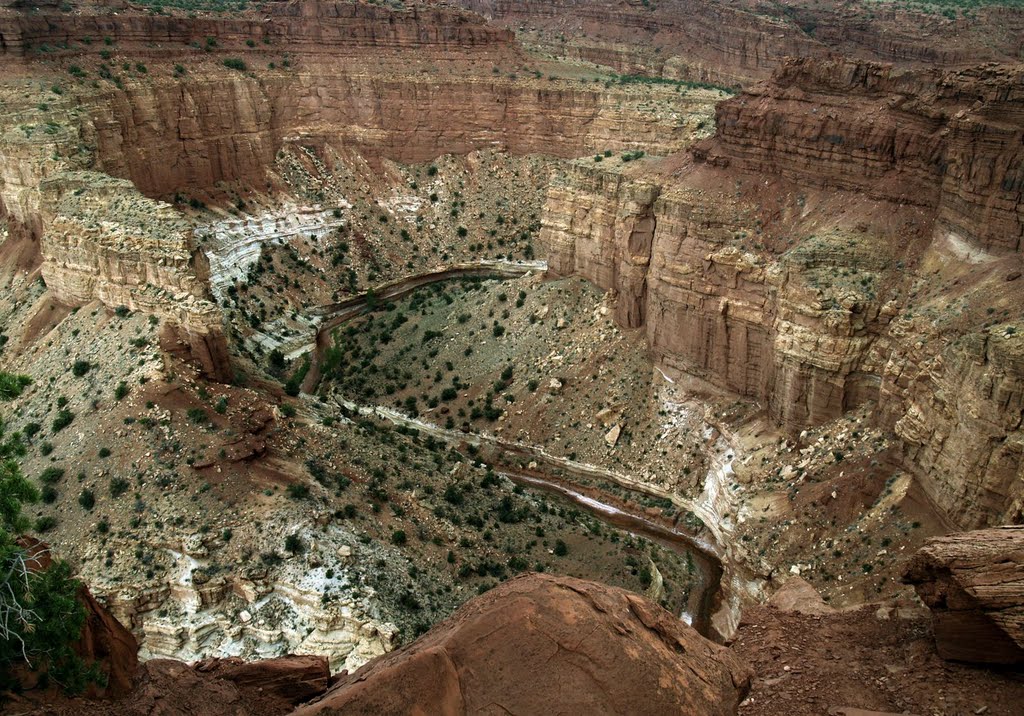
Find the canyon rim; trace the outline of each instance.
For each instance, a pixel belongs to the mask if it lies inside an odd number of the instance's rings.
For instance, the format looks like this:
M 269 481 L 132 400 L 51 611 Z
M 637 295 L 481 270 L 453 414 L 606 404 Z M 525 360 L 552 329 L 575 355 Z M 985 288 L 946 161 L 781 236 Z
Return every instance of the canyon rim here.
M 1019 714 L 1024 708 L 1024 71 L 1024 8 L 1018 0 L 522 0 L 81 0 L 0 1 L 0 710 L 21 714 L 543 714 Z

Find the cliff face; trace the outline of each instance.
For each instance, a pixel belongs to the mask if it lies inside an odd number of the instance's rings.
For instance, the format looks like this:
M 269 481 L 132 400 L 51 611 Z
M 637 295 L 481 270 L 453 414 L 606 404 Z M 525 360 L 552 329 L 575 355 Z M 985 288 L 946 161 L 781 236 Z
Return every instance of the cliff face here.
M 1024 76 L 1019 68 L 987 67 L 950 73 L 897 73 L 887 66 L 845 60 L 823 61 L 791 60 L 767 83 L 720 104 L 717 111 L 718 135 L 698 151 L 698 157 L 722 167 L 732 166 L 744 172 L 779 175 L 803 185 L 850 190 L 884 200 L 937 208 L 941 225 L 989 251 L 1020 251 L 1024 227 L 1024 208 L 1019 198 L 1024 181 L 1024 153 L 1021 149 Z
M 1015 322 L 1020 316 L 1018 271 L 1022 219 L 1018 177 L 1022 163 L 1020 74 L 993 67 L 950 74 L 901 75 L 863 63 L 795 61 L 779 71 L 774 81 L 718 105 L 718 135 L 693 151 L 697 162 L 675 170 L 652 163 L 642 169 L 574 164 L 549 192 L 540 238 L 551 252 L 549 267 L 560 276 L 578 272 L 618 295 L 616 318 L 627 327 L 644 326 L 655 359 L 762 402 L 775 422 L 793 432 L 826 422 L 867 401 L 877 403 L 876 417 L 902 439 L 904 457 L 938 507 L 966 527 L 1019 517 L 1021 508 L 1022 371 Z
M 220 315 L 210 296 L 207 260 L 197 249 L 192 227 L 168 206 L 146 201 L 128 183 L 107 181 L 97 171 L 131 180 L 142 194 L 153 198 L 221 192 L 225 183 L 271 194 L 285 182 L 274 171 L 283 150 L 299 150 L 322 159 L 357 156 L 358 160 L 418 162 L 446 154 L 500 146 L 514 153 L 574 154 L 645 147 L 665 154 L 682 148 L 695 131 L 679 113 L 708 103 L 708 98 L 674 98 L 670 106 L 642 101 L 637 89 L 518 77 L 497 68 L 517 69 L 523 58 L 510 32 L 489 26 L 478 16 L 454 9 L 417 6 L 398 11 L 357 3 L 274 3 L 266 14 L 196 18 L 150 15 L 86 6 L 73 13 L 0 10 L 0 53 L 12 75 L 0 89 L 7 107 L 0 136 L 0 211 L 12 238 L 26 237 L 57 299 L 74 306 L 98 299 L 108 306 L 150 311 L 178 327 L 177 336 L 210 375 L 222 380 L 230 377 Z M 232 272 L 235 248 L 211 245 L 218 280 Z M 22 78 L 40 73 L 54 78 L 25 92 Z M 249 70 L 243 73 L 223 66 L 223 59 L 244 57 Z M 151 69 L 134 62 L 147 57 Z
M 587 2 L 583 0 L 530 0 L 523 2 L 508 0 L 463 0 L 460 4 L 510 27 L 541 28 L 557 35 L 556 42 L 550 42 L 552 50 L 567 57 L 601 64 L 626 74 L 646 74 L 731 85 L 767 78 L 784 57 L 818 53 L 825 49 L 784 17 L 774 18 L 708 0 L 673 0 L 645 5 L 640 2 Z
M 549 192 L 540 238 L 550 250 L 549 270 L 556 275 L 581 274 L 617 295 L 615 318 L 626 327 L 644 326 L 656 359 L 707 377 L 732 391 L 764 400 L 775 420 L 793 431 L 828 420 L 877 395 L 879 379 L 865 375 L 865 361 L 873 360 L 869 349 L 896 310 L 875 292 L 887 280 L 896 260 L 882 246 L 862 246 L 868 235 L 835 230 L 773 257 L 745 246 L 736 238 L 759 224 L 755 209 L 701 189 L 673 186 L 667 189 L 647 180 L 599 170 L 578 162 Z M 830 280 L 837 267 L 856 267 L 856 280 Z
M 445 153 L 466 153 L 480 148 L 503 147 L 516 154 L 538 153 L 571 156 L 601 149 L 620 151 L 642 146 L 663 154 L 682 148 L 693 131 L 675 115 L 633 100 L 628 89 L 591 89 L 559 83 L 468 77 L 426 77 L 403 73 L 380 75 L 309 69 L 297 73 L 269 71 L 257 79 L 221 70 L 204 79 L 137 85 L 96 98 L 89 106 L 100 164 L 106 172 L 131 178 L 145 194 L 164 196 L 186 187 L 195 192 L 223 181 L 245 181 L 260 185 L 282 144 L 293 143 L 320 151 L 327 146 L 410 163 L 426 161 Z M 626 136 L 620 131 L 625 125 L 633 130 Z M 674 104 L 685 110 L 687 99 Z
M 46 9 L 32 13 L 7 10 L 0 14 L 0 49 L 14 57 L 27 55 L 40 44 L 53 45 L 61 54 L 75 56 L 89 50 L 86 39 L 110 38 L 109 45 L 131 45 L 133 51 L 147 57 L 177 57 L 194 41 L 210 44 L 207 38 L 215 39 L 217 51 L 244 48 L 248 39 L 269 45 L 286 43 L 291 51 L 343 57 L 373 49 L 392 52 L 410 48 L 418 50 L 483 50 L 515 54 L 511 32 L 483 24 L 478 17 L 447 8 L 415 5 L 404 11 L 369 4 L 345 2 L 308 2 L 269 3 L 259 13 L 185 18 L 180 16 L 119 12 L 117 8 L 86 6 L 71 14 Z
M 979 8 L 968 18 L 953 19 L 909 9 L 793 1 L 778 6 L 730 4 L 713 0 L 661 0 L 657 3 L 569 0 L 461 0 L 460 4 L 519 31 L 525 31 L 532 41 L 539 30 L 539 42 L 556 55 L 608 65 L 620 73 L 639 73 L 733 85 L 765 80 L 789 57 L 824 57 L 833 52 L 864 60 L 883 61 L 916 68 L 965 66 L 991 60 L 1011 62 L 1020 56 L 1024 12 L 1013 8 Z
M 233 378 L 219 310 L 207 297 L 207 263 L 196 247 L 188 223 L 170 206 L 142 197 L 129 182 L 90 172 L 67 172 L 54 175 L 39 184 L 45 228 L 40 243 L 43 277 L 56 300 L 76 307 L 97 299 L 110 308 L 120 307 L 148 312 L 173 324 L 205 372 L 216 380 L 228 381 Z
M 500 146 L 515 154 L 540 152 L 569 157 L 595 151 L 634 149 L 666 153 L 680 149 L 692 132 L 677 119 L 685 98 L 670 112 L 645 103 L 630 88 L 514 75 L 526 61 L 509 31 L 485 23 L 480 16 L 450 8 L 415 5 L 406 10 L 391 10 L 362 3 L 270 3 L 264 16 L 192 18 L 85 10 L 77 13 L 0 13 L 0 57 L 29 73 L 40 63 L 107 79 L 91 88 L 81 81 L 75 92 L 85 111 L 80 131 L 89 136 L 98 169 L 130 179 L 147 195 L 168 196 L 179 190 L 201 191 L 221 182 L 266 183 L 266 171 L 286 142 L 320 151 L 327 146 L 403 162 L 421 162 L 442 155 Z M 117 61 L 101 62 L 103 52 L 156 62 L 144 78 L 118 73 Z M 226 69 L 221 63 L 226 58 L 245 61 L 248 72 Z

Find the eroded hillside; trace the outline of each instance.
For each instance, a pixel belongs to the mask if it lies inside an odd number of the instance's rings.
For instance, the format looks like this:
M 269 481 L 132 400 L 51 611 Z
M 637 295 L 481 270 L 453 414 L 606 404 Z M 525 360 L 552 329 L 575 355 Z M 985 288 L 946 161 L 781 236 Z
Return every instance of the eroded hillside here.
M 1018 9 L 992 6 L 950 13 L 922 7 L 694 2 L 472 2 L 453 3 L 283 2 L 146 6 L 103 2 L 0 8 L 0 323 L 0 368 L 18 387 L 3 402 L 3 423 L 27 445 L 21 467 L 42 491 L 33 524 L 138 640 L 143 658 L 268 657 L 295 652 L 326 656 L 331 671 L 352 670 L 422 634 L 463 604 L 521 572 L 553 572 L 639 592 L 718 641 L 732 639 L 744 611 L 799 574 L 834 607 L 907 603 L 911 590 L 900 581 L 908 556 L 935 534 L 1023 520 L 1024 384 L 1021 277 L 1024 98 Z

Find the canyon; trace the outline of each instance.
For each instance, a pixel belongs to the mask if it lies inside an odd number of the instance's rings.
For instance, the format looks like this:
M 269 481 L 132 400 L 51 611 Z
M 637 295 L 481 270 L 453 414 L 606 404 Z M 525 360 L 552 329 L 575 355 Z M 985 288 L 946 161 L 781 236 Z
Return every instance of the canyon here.
M 574 165 L 550 191 L 540 239 L 549 247 L 552 271 L 558 275 L 580 274 L 618 295 L 616 318 L 625 326 L 644 327 L 656 358 L 765 403 L 771 419 L 793 432 L 825 423 L 864 403 L 875 403 L 878 419 L 905 441 L 905 459 L 940 508 L 963 528 L 1020 519 L 1020 394 L 1015 331 L 989 319 L 1020 287 L 1015 281 L 1022 232 L 1021 179 L 1019 74 L 1002 68 L 945 75 L 891 74 L 891 69 L 859 62 L 798 60 L 780 69 L 771 82 L 718 105 L 715 138 L 695 145 L 685 163 L 654 164 L 642 176 L 629 166 L 610 170 L 584 161 Z M 923 294 L 919 283 L 926 274 L 962 285 L 954 297 Z M 892 231 L 907 237 L 900 247 L 887 238 Z M 735 185 L 733 195 L 714 188 Z M 932 318 L 927 328 L 915 313 Z M 923 97 L 934 98 L 921 113 Z
M 25 508 L 34 527 L 96 596 L 88 608 L 131 632 L 143 663 L 115 700 L 87 708 L 155 712 L 153 697 L 178 678 L 196 688 L 174 708 L 204 714 L 201 693 L 265 713 L 483 712 L 496 703 L 535 713 L 551 698 L 568 709 L 638 714 L 637 691 L 650 696 L 647 712 L 730 713 L 899 711 L 938 712 L 932 693 L 953 674 L 992 696 L 985 704 L 945 682 L 954 708 L 1012 714 L 1019 689 L 999 672 L 962 673 L 946 661 L 986 661 L 974 642 L 997 639 L 1002 661 L 1016 664 L 1019 598 L 1013 555 L 1024 511 L 1024 359 L 1022 253 L 1024 238 L 1024 13 L 1014 4 L 725 3 L 709 0 L 380 2 L 92 2 L 0 6 L 0 364 L 5 384 L 1 415 L 41 500 Z M 840 640 L 858 672 L 838 676 L 800 634 Z M 544 683 L 534 694 L 509 694 L 479 665 Z M 811 686 L 768 654 L 814 651 Z M 872 642 L 905 693 L 868 680 Z M 80 712 L 85 703 L 40 688 L 41 704 Z M 659 680 L 622 646 L 629 633 Z M 264 669 L 278 688 L 251 691 Z M 991 597 L 992 569 L 1011 585 Z M 556 669 L 536 669 L 554 644 Z M 817 688 L 819 678 L 842 682 L 833 693 Z M 569 644 L 583 622 L 593 637 Z M 882 634 L 889 619 L 904 646 Z

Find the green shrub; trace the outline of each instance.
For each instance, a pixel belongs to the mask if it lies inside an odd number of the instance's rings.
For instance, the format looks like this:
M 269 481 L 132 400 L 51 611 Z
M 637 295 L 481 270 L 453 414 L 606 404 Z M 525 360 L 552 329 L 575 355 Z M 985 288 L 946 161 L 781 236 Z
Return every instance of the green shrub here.
M 402 530 L 396 530 L 392 533 L 391 540 L 392 543 L 398 546 L 404 546 L 407 542 L 407 537 L 406 533 Z
M 206 411 L 200 408 L 191 408 L 187 410 L 187 416 L 190 421 L 195 424 L 202 424 L 208 421 L 208 417 Z
M 66 409 L 63 409 L 58 412 L 51 425 L 53 434 L 62 430 L 68 426 L 73 422 L 75 415 Z
M 44 484 L 54 484 L 62 479 L 65 473 L 64 468 L 54 467 L 48 467 L 40 476 L 40 481 Z
M 52 516 L 42 516 L 37 518 L 34 524 L 34 528 L 36 532 L 44 533 L 49 531 L 56 527 L 57 523 L 57 519 Z
M 88 361 L 82 360 L 76 360 L 72 367 L 72 372 L 75 377 L 82 377 L 88 373 L 92 366 Z
M 223 64 L 225 67 L 239 71 L 245 71 L 247 67 L 246 63 L 242 60 L 238 58 L 227 58 L 223 60 Z
M 14 374 L 4 372 L 0 372 L 0 400 L 9 401 L 20 396 L 26 386 L 33 384 L 32 378 L 26 375 Z
M 80 494 L 78 500 L 80 505 L 86 510 L 91 511 L 95 505 L 95 496 L 91 489 L 85 488 Z
M 130 487 L 128 480 L 122 477 L 115 477 L 110 480 L 109 487 L 110 496 L 116 499 L 125 493 Z
M 289 534 L 285 540 L 285 550 L 294 555 L 302 553 L 305 548 L 301 538 L 296 534 Z
M 309 497 L 310 493 L 309 486 L 301 483 L 292 483 L 287 486 L 286 490 L 289 497 L 295 499 L 305 499 Z

